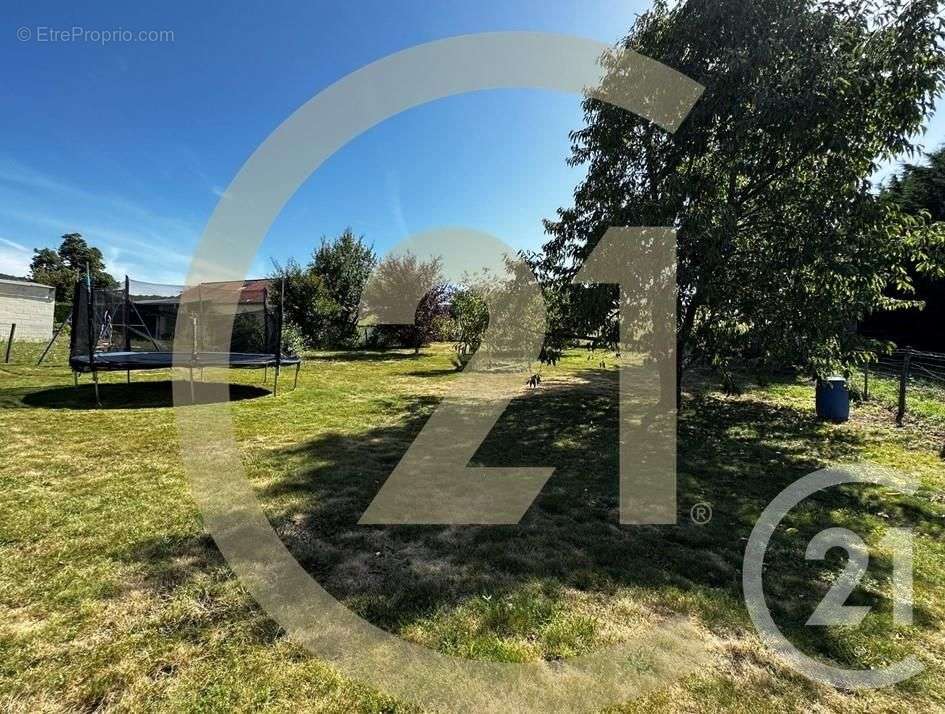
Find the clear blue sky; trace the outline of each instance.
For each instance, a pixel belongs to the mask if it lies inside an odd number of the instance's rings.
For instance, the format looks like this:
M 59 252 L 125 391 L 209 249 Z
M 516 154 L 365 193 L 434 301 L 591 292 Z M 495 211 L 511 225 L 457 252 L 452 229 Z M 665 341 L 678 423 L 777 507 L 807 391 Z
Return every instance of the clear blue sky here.
M 28 3 L 0 8 L 0 87 L 4 110 L 0 115 L 0 272 L 24 274 L 33 248 L 57 245 L 61 233 L 79 231 L 103 251 L 112 274 L 166 282 L 182 281 L 191 251 L 223 190 L 252 151 L 289 114 L 323 88 L 369 62 L 419 43 L 458 34 L 502 30 L 536 30 L 570 33 L 612 43 L 624 34 L 647 0 L 589 2 L 524 0 L 352 2 L 180 3 Z M 286 207 L 261 248 L 253 273 L 267 273 L 270 257 L 306 259 L 321 235 L 335 235 L 348 226 L 367 237 L 380 252 L 408 234 L 448 224 L 487 231 L 518 247 L 536 247 L 542 240 L 541 220 L 568 201 L 581 172 L 565 167 L 569 130 L 581 126 L 579 99 L 535 91 L 478 93 L 437 102 L 393 118 L 348 145 L 317 172 Z M 170 30 L 173 42 L 50 42 L 52 29 L 71 33 L 73 26 L 86 30 Z M 930 147 L 942 140 L 945 122 L 940 111 L 929 135 Z M 30 39 L 18 40 L 18 28 L 27 28 Z M 447 175 L 439 169 L 444 163 L 456 168 Z

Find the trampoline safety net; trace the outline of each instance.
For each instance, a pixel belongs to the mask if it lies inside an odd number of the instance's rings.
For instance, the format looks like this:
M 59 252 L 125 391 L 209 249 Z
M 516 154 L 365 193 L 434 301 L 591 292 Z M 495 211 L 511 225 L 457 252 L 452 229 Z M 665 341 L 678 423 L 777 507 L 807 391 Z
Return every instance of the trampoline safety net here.
M 125 285 L 115 288 L 90 287 L 84 279 L 76 284 L 72 321 L 70 361 L 74 369 L 146 369 L 168 364 L 174 354 L 179 361 L 190 355 L 195 362 L 221 363 L 233 366 L 260 366 L 292 360 L 281 356 L 281 313 L 269 301 L 269 281 L 257 280 L 242 282 L 210 283 L 186 287 L 145 283 L 125 278 Z

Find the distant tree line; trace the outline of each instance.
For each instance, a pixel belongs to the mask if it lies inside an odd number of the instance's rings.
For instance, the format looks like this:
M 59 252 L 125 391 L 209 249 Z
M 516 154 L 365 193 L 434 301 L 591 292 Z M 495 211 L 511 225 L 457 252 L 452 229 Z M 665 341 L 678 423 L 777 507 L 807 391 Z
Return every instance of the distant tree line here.
M 286 345 L 296 351 L 308 348 L 335 347 L 408 347 L 417 350 L 435 340 L 451 340 L 457 337 L 457 321 L 452 312 L 453 289 L 444 281 L 438 259 L 423 261 L 413 255 L 391 256 L 379 261 L 371 245 L 348 229 L 333 239 L 323 238 L 305 266 L 292 259 L 284 267 L 278 266 L 270 278 L 283 282 L 284 329 Z M 115 288 L 119 283 L 107 271 L 103 254 L 77 233 L 62 235 L 59 247 L 36 249 L 30 264 L 29 280 L 55 287 L 57 322 L 65 319 L 71 310 L 76 282 L 89 274 L 94 286 L 101 288 Z M 422 294 L 416 295 L 418 305 L 412 324 L 387 325 L 365 319 L 361 312 L 362 294 L 373 273 L 374 300 L 396 302 L 406 292 L 424 286 Z M 270 302 L 277 307 L 280 300 L 279 290 L 270 290 Z

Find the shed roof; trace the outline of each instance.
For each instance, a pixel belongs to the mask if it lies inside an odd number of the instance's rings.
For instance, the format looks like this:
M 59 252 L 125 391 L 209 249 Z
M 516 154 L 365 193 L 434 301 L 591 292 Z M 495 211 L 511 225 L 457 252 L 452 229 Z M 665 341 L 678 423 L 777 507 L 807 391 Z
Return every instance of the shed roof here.
M 47 285 L 25 280 L 0 279 L 0 284 L 4 284 L 21 286 L 25 285 L 26 286 L 45 288 L 49 290 L 55 290 L 54 286 Z

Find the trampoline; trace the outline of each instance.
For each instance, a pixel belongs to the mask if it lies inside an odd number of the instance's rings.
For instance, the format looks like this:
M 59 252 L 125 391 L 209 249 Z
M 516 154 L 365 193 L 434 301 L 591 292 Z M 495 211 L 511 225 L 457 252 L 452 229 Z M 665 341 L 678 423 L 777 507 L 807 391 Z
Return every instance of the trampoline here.
M 267 369 L 273 368 L 275 373 L 273 394 L 277 393 L 281 367 L 294 366 L 296 385 L 301 361 L 298 356 L 283 354 L 281 300 L 273 307 L 269 298 L 270 280 L 255 280 L 185 286 L 158 285 L 125 279 L 123 288 L 96 288 L 87 277 L 76 284 L 71 322 L 72 326 L 69 362 L 77 385 L 79 373 L 92 374 L 97 402 L 99 372 L 125 371 L 130 383 L 132 371 L 184 368 L 189 371 L 192 395 L 195 369 L 200 374 L 206 368 Z

